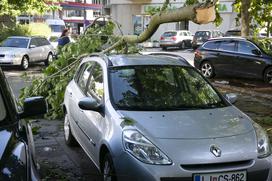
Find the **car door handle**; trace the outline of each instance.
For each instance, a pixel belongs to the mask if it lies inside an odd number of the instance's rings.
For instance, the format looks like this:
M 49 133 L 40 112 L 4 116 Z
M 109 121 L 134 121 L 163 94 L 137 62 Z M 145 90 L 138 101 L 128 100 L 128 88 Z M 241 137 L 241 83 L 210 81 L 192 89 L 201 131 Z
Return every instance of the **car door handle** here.
M 73 95 L 71 91 L 68 91 L 69 96 L 72 97 L 72 95 Z

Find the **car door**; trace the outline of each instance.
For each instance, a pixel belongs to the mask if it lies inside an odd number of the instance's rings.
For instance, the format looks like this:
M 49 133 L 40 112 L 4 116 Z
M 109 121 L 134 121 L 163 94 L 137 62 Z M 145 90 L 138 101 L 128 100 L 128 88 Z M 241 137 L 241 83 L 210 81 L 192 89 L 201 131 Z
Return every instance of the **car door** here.
M 50 51 L 51 51 L 50 46 L 51 45 L 49 41 L 45 38 L 42 38 L 40 39 L 42 43 L 42 58 L 41 56 L 42 59 L 40 60 L 46 60 Z
M 78 104 L 81 99 L 85 97 L 86 97 L 86 88 L 89 80 L 90 74 L 92 70 L 93 62 L 87 62 L 83 64 L 82 64 L 78 73 L 78 76 L 75 76 L 74 80 L 71 83 L 69 87 L 67 87 L 67 91 L 69 98 L 69 112 L 70 116 L 69 118 L 71 121 L 71 125 L 74 126 L 75 133 L 75 137 L 77 137 L 81 146 L 85 149 L 88 153 L 89 154 L 92 147 L 90 147 L 90 139 L 87 134 L 87 130 L 92 128 L 86 126 L 84 119 L 85 119 L 84 114 L 84 110 L 80 109 Z
M 99 162 L 99 148 L 98 143 L 102 136 L 102 126 L 105 122 L 103 114 L 96 111 L 83 111 L 83 116 L 82 123 L 84 127 L 89 129 L 85 130 L 87 135 L 90 140 L 89 145 L 91 151 L 90 155 L 91 154 L 97 163 Z M 104 85 L 103 74 L 103 70 L 102 66 L 98 63 L 96 62 L 94 65 L 90 75 L 89 82 L 87 86 L 87 96 L 92 98 L 96 100 L 98 105 L 99 104 L 104 104 Z
M 40 50 L 37 38 L 32 38 L 29 45 L 29 56 L 30 60 L 28 61 L 32 62 L 36 62 L 35 61 L 39 60 L 40 54 Z
M 222 40 L 219 45 L 217 55 L 216 53 L 217 59 L 216 64 L 213 65 L 217 66 L 215 68 L 218 73 L 223 74 L 228 74 L 232 75 L 237 73 L 236 72 L 233 68 L 234 68 L 237 57 L 237 46 L 236 41 L 232 40 Z
M 262 73 L 266 65 L 264 61 L 262 60 L 262 56 L 260 53 L 260 55 L 255 54 L 251 51 L 256 50 L 257 50 L 261 53 L 261 52 L 259 48 L 251 42 L 244 40 L 240 40 L 238 43 L 238 56 L 239 58 L 236 63 L 237 67 L 235 68 L 238 73 L 244 76 L 249 77 L 261 77 L 262 75 Z

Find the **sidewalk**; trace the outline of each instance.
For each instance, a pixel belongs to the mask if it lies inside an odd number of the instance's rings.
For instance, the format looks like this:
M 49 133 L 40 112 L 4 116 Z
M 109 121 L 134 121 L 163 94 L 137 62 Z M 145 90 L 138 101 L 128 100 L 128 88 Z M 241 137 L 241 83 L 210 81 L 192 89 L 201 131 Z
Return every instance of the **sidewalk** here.
M 32 122 L 32 127 L 37 131 L 34 131 L 34 139 L 36 150 L 36 157 L 39 164 L 41 168 L 40 172 L 42 180 L 47 181 L 65 180 L 74 181 L 101 181 L 102 179 L 99 172 L 94 165 L 81 148 L 80 146 L 71 148 L 66 145 L 64 141 L 64 134 L 62 126 L 64 121 L 56 120 L 49 121 L 47 120 L 39 120 Z

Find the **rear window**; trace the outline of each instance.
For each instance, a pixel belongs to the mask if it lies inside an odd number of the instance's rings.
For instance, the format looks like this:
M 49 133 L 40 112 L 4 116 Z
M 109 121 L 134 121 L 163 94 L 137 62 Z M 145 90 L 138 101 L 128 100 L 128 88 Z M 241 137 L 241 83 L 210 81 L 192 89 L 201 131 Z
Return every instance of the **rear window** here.
M 198 37 L 210 37 L 211 33 L 212 32 L 206 31 L 199 31 L 195 33 L 195 36 Z
M 162 35 L 165 37 L 170 37 L 178 35 L 177 34 L 177 32 L 166 32 Z
M 3 121 L 6 117 L 6 111 L 3 99 L 1 93 L 0 94 L 0 121 Z

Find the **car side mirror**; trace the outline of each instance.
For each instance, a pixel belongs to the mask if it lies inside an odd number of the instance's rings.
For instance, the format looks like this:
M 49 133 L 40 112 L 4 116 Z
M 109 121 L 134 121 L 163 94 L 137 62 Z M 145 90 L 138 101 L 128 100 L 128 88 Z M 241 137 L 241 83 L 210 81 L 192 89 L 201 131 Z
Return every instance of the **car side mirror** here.
M 36 48 L 36 45 L 30 45 L 29 48 L 31 49 L 32 48 Z
M 36 116 L 40 116 L 46 113 L 47 113 L 48 107 L 47 108 L 47 103 L 43 97 L 39 96 L 37 97 L 33 97 L 27 98 L 24 100 L 23 107 L 23 112 L 19 114 L 20 118 L 24 118 Z
M 90 110 L 98 112 L 103 112 L 103 108 L 102 104 L 100 104 L 94 99 L 90 97 L 85 97 L 81 99 L 78 104 L 79 108 L 83 110 Z
M 232 104 L 235 104 L 233 103 L 237 102 L 237 100 L 238 98 L 236 94 L 232 93 L 227 93 L 229 94 L 225 94 L 225 98 Z
M 255 49 L 251 51 L 253 52 L 252 53 L 259 56 L 262 54 L 260 50 L 256 49 Z

